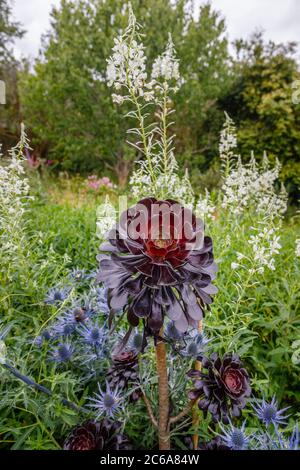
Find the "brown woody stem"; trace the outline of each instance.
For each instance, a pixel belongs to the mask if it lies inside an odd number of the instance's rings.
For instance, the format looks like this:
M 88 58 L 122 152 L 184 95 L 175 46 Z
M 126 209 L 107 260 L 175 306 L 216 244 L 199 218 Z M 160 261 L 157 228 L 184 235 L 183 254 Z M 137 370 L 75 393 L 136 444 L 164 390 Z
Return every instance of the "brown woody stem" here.
M 196 406 L 193 408 L 192 417 L 193 428 L 195 432 L 196 431 L 199 424 L 199 413 L 197 408 L 199 408 Z M 198 434 L 194 434 L 192 438 L 193 442 L 193 446 L 194 450 L 197 450 L 198 448 L 199 437 Z M 200 361 L 196 361 L 194 367 L 195 370 L 201 370 L 201 363 Z M 202 321 L 199 321 L 198 326 L 198 332 L 201 333 L 203 329 Z M 193 403 L 197 405 L 198 401 L 199 400 L 197 400 Z
M 159 418 L 158 422 L 159 440 L 159 450 L 170 450 L 170 434 L 169 411 L 169 394 L 168 375 L 167 371 L 166 350 L 165 343 L 158 338 L 156 346 L 156 358 L 157 366 L 158 382 L 159 404 Z M 162 327 L 159 333 L 159 337 L 162 338 L 163 336 L 163 329 Z
M 187 415 L 193 407 L 197 400 L 191 400 L 185 408 L 177 415 L 170 418 L 170 424 L 173 424 L 179 421 Z
M 154 415 L 151 404 L 147 396 L 143 392 L 143 397 L 147 410 L 149 417 L 153 426 L 158 428 L 158 423 Z

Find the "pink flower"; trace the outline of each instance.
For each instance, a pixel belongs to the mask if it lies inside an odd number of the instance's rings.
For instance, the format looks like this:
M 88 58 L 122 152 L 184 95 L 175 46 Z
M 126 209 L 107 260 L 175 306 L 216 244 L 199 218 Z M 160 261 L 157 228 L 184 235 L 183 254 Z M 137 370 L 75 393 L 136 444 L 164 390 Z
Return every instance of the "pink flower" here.
M 89 175 L 87 179 L 87 183 L 88 187 L 96 191 L 98 191 L 100 187 L 113 188 L 114 186 L 109 177 L 104 176 L 104 177 L 97 179 L 99 178 L 95 175 Z

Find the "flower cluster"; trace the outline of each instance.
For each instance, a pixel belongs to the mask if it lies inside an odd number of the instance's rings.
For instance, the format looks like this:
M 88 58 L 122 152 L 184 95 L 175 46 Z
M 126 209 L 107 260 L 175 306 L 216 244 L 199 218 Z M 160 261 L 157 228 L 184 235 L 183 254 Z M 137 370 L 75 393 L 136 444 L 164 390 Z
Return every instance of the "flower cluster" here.
M 100 421 L 88 421 L 75 427 L 65 441 L 63 447 L 64 450 L 77 451 L 92 451 L 125 450 L 129 450 L 131 447 L 128 439 L 122 432 L 122 426 L 120 422 L 112 422 L 105 418 Z
M 16 252 L 22 243 L 21 239 L 23 232 L 23 216 L 29 196 L 29 186 L 28 181 L 24 176 L 24 161 L 26 160 L 24 154 L 26 148 L 30 147 L 25 132 L 24 126 L 21 124 L 21 135 L 19 143 L 9 151 L 9 159 L 0 166 L 0 226 L 1 250 L 4 256 L 11 259 L 15 256 L 17 257 Z M 0 158 L 2 157 L 0 151 Z
M 131 192 L 136 199 L 140 199 L 150 194 L 154 194 L 161 199 L 172 197 L 185 204 L 193 204 L 194 196 L 187 172 L 183 177 L 179 175 L 177 164 L 173 152 L 173 137 L 166 135 L 170 125 L 167 121 L 173 111 L 171 108 L 172 104 L 169 94 L 177 91 L 180 78 L 179 71 L 179 63 L 170 33 L 165 51 L 153 61 L 151 79 L 147 82 L 146 63 L 147 59 L 144 53 L 144 47 L 141 41 L 140 26 L 136 21 L 131 5 L 129 3 L 129 22 L 125 32 L 116 39 L 111 56 L 108 61 L 107 73 L 108 85 L 113 85 L 118 92 L 113 94 L 112 98 L 115 103 L 120 105 L 125 101 L 130 102 L 135 109 L 127 115 L 137 120 L 139 126 L 129 130 L 128 134 L 138 137 L 138 142 L 129 142 L 145 159 L 137 162 L 137 167 L 130 180 L 130 186 Z M 151 117 L 149 103 L 156 106 L 153 122 L 149 122 Z M 125 93 L 120 95 L 122 89 Z
M 101 188 L 112 189 L 116 186 L 112 183 L 109 177 L 105 177 L 99 178 L 95 175 L 92 175 L 87 178 L 86 184 L 88 188 L 97 191 Z
M 295 253 L 296 257 L 300 257 L 300 239 L 298 239 L 296 240 L 296 244 Z
M 116 212 L 115 208 L 109 201 L 108 195 L 106 197 L 105 202 L 97 207 L 97 220 L 96 224 L 97 228 L 97 235 L 101 240 L 106 236 L 108 232 L 115 223 L 116 221 Z
M 252 152 L 250 163 L 244 164 L 240 156 L 235 155 L 235 150 L 237 146 L 237 138 L 235 126 L 231 118 L 226 113 L 226 120 L 221 135 L 219 149 L 224 179 L 222 188 L 223 194 L 222 206 L 229 209 L 235 214 L 241 214 L 247 209 L 252 208 L 258 214 L 281 217 L 286 212 L 287 206 L 287 193 L 283 185 L 279 194 L 276 190 L 276 183 L 278 179 L 281 166 L 277 159 L 275 165 L 271 168 L 268 156 L 264 154 L 261 167 L 257 162 Z
M 277 234 L 275 228 L 264 227 L 264 228 L 254 235 L 250 235 L 249 243 L 252 247 L 253 255 L 253 259 L 259 273 L 263 273 L 265 268 L 266 267 L 272 270 L 275 270 L 275 264 L 274 255 L 278 254 L 281 247 L 279 242 L 280 238 Z
M 263 274 L 266 268 L 271 270 L 275 270 L 275 260 L 274 256 L 279 254 L 279 250 L 281 249 L 280 240 L 280 236 L 277 234 L 279 229 L 272 224 L 271 225 L 266 222 L 266 226 L 261 226 L 257 228 L 252 227 L 254 234 L 250 235 L 248 242 L 251 248 L 247 250 L 247 255 L 237 251 L 237 262 L 232 262 L 231 267 L 233 269 L 238 269 L 243 268 L 247 269 L 250 274 Z
M 235 450 L 243 450 L 247 449 L 256 450 L 299 450 L 300 446 L 298 424 L 295 425 L 291 435 L 287 436 L 285 432 L 280 430 L 279 426 L 285 425 L 288 417 L 284 413 L 289 408 L 280 409 L 274 396 L 270 403 L 264 399 L 259 402 L 256 400 L 253 409 L 263 428 L 259 428 L 255 433 L 250 434 L 245 432 L 246 422 L 239 428 L 233 425 L 230 420 L 228 428 L 221 425 L 222 434 L 219 435 L 220 442 L 227 446 L 228 449 Z
M 236 129 L 233 121 L 226 112 L 225 114 L 225 122 L 222 130 L 220 136 L 219 151 L 220 157 L 222 164 L 222 168 L 224 176 L 227 177 L 231 169 L 234 164 L 237 157 L 235 154 L 235 150 L 237 146 L 237 140 Z
M 195 212 L 198 217 L 205 221 L 210 220 L 214 220 L 215 218 L 215 211 L 216 209 L 211 200 L 210 194 L 209 193 L 207 189 L 206 189 L 204 197 L 200 197 L 197 203 Z
M 43 330 L 33 343 L 38 347 L 42 347 L 47 342 L 49 350 L 49 359 L 59 364 L 80 363 L 81 367 L 81 374 L 84 375 L 84 365 L 86 374 L 94 374 L 99 364 L 99 359 L 106 359 L 109 347 L 106 322 L 108 313 L 107 292 L 105 288 L 101 287 L 89 286 L 90 280 L 94 278 L 95 273 L 88 273 L 83 270 L 77 269 L 70 272 L 62 284 L 49 289 L 45 297 L 44 302 L 58 311 L 54 321 Z
M 157 335 L 164 322 L 165 315 L 175 322 L 175 327 L 183 333 L 190 327 L 196 328 L 203 315 L 203 308 L 212 302 L 211 295 L 218 291 L 212 284 L 217 267 L 214 262 L 211 239 L 204 236 L 202 223 L 190 210 L 171 200 L 158 201 L 154 198 L 146 198 L 122 214 L 116 228 L 109 233 L 109 241 L 101 246 L 102 253 L 98 256 L 100 267 L 97 279 L 108 287 L 111 309 L 127 311 L 128 322 L 135 328 L 139 323 L 139 319 L 143 319 L 147 331 Z M 135 227 L 140 227 L 137 233 Z
M 132 194 L 137 199 L 143 198 L 147 194 L 152 194 L 158 192 L 166 197 L 175 198 L 183 204 L 192 208 L 194 203 L 194 192 L 190 182 L 188 172 L 186 171 L 185 175 L 182 179 L 178 174 L 178 170 L 174 155 L 171 157 L 175 159 L 168 166 L 165 173 L 157 175 L 155 186 L 153 183 L 144 164 L 140 164 L 143 162 L 138 162 L 138 168 L 133 172 L 129 183 Z M 154 188 L 160 188 L 158 190 Z
M 280 216 L 286 212 L 287 206 L 287 194 L 283 185 L 280 193 L 276 194 L 275 183 L 279 177 L 280 165 L 278 160 L 273 168 L 269 168 L 269 161 L 265 155 L 262 166 L 259 167 L 253 155 L 249 164 L 243 164 L 241 158 L 237 158 L 235 166 L 232 167 L 222 186 L 223 194 L 223 199 L 222 206 L 229 209 L 235 214 L 240 214 L 250 207 L 254 208 L 256 212 L 263 215 Z
M 167 82 L 173 79 L 177 81 L 180 79 L 179 66 L 179 61 L 176 57 L 176 53 L 174 45 L 172 39 L 171 35 L 169 33 L 169 38 L 165 52 L 161 56 L 157 57 L 153 64 L 152 71 L 152 78 L 157 79 L 161 78 Z
M 137 95 L 142 94 L 145 82 L 147 78 L 146 67 L 146 58 L 144 52 L 144 46 L 133 37 L 135 32 L 139 38 L 137 31 L 140 29 L 132 10 L 131 4 L 129 4 L 129 23 L 124 33 L 114 40 L 115 45 L 112 50 L 112 56 L 108 59 L 107 72 L 107 76 L 108 86 L 115 86 L 116 90 L 120 90 L 122 87 L 131 88 L 132 92 Z M 118 99 L 116 96 L 115 100 L 123 101 L 121 95 Z
M 239 417 L 246 404 L 251 392 L 249 376 L 238 356 L 230 353 L 226 354 L 221 359 L 215 352 L 209 357 L 202 357 L 202 367 L 205 371 L 190 370 L 188 374 L 194 381 L 195 388 L 189 392 L 189 398 L 193 400 L 199 399 L 198 406 L 205 414 L 210 413 L 214 422 L 222 421 L 223 423 L 228 424 L 231 416 L 235 417 Z

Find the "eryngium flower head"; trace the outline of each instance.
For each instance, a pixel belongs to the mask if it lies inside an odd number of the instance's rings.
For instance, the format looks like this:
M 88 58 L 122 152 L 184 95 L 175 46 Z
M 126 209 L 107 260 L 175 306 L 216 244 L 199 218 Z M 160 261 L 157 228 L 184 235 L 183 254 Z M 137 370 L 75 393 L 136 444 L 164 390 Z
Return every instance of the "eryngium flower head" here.
M 122 434 L 121 429 L 122 425 L 118 422 L 112 422 L 106 419 L 104 419 L 98 422 L 92 421 L 88 421 L 74 428 L 64 443 L 63 448 L 65 450 L 78 451 L 101 450 L 129 450 L 131 447 L 129 442 L 126 436 Z
M 289 417 L 283 414 L 290 407 L 287 407 L 281 410 L 278 409 L 278 403 L 273 395 L 272 402 L 268 403 L 263 399 L 260 404 L 258 401 L 253 407 L 259 419 L 267 426 L 271 424 L 277 425 L 286 424 L 286 419 Z
M 68 321 L 67 319 L 63 317 L 62 319 L 55 324 L 54 325 L 52 329 L 52 335 L 55 337 L 59 337 L 61 336 L 66 337 L 70 337 L 75 331 L 75 329 L 76 325 L 72 322 Z
M 87 279 L 87 277 L 86 273 L 84 269 L 83 270 L 75 268 L 70 272 L 69 277 L 76 282 L 80 283 L 81 282 Z
M 34 339 L 34 342 L 35 346 L 40 347 L 44 344 L 44 342 L 50 341 L 51 338 L 52 340 L 52 333 L 48 330 L 44 329 L 39 336 Z
M 122 214 L 119 222 L 109 235 L 109 242 L 104 243 L 100 249 L 107 253 L 99 255 L 100 269 L 97 279 L 108 287 L 110 306 L 113 310 L 127 309 L 128 321 L 134 327 L 138 325 L 140 318 L 144 319 L 148 332 L 156 334 L 163 325 L 165 315 L 174 321 L 176 328 L 183 333 L 190 326 L 196 328 L 203 315 L 203 308 L 212 302 L 211 295 L 218 290 L 210 282 L 215 278 L 216 266 L 213 260 L 212 241 L 209 237 L 204 237 L 203 223 L 192 214 L 190 210 L 171 200 L 158 201 L 154 198 L 146 198 L 130 209 Z
M 144 335 L 137 330 L 134 333 L 132 336 L 130 343 L 130 349 L 134 351 L 135 351 L 136 354 L 142 351 L 144 344 Z
M 207 338 L 203 332 L 198 332 L 194 329 L 193 331 L 187 339 L 186 341 L 186 345 L 185 349 L 181 351 L 182 356 L 190 357 L 196 359 L 201 360 L 203 354 L 207 347 L 207 345 L 210 341 L 211 340 Z
M 99 346 L 103 345 L 106 339 L 106 335 L 107 331 L 105 327 L 106 326 L 100 327 L 99 327 L 97 323 L 96 324 L 88 325 L 82 325 L 80 329 L 78 330 L 80 334 L 83 338 L 86 343 L 92 346 Z
M 137 385 L 138 381 L 138 358 L 136 352 L 132 350 L 124 350 L 121 352 L 113 356 L 112 364 L 110 369 L 107 375 L 107 380 L 109 381 L 111 388 L 117 388 L 121 390 L 127 389 L 131 385 Z M 136 401 L 141 397 L 139 390 L 135 390 L 130 394 L 131 401 Z
M 116 412 L 117 412 L 121 405 L 121 398 L 118 389 L 112 390 L 108 382 L 106 382 L 106 390 L 102 391 L 99 382 L 98 387 L 99 393 L 95 393 L 95 398 L 89 398 L 92 403 L 87 405 L 95 410 L 97 414 L 96 419 L 97 419 L 104 414 L 108 417 L 113 417 Z
M 110 308 L 109 310 L 107 295 L 108 293 L 106 288 L 102 286 L 103 287 L 94 288 L 93 291 L 94 296 L 95 294 L 97 307 L 100 311 L 100 312 L 108 316 Z
M 68 288 L 64 288 L 54 287 L 49 290 L 45 297 L 44 301 L 46 304 L 53 305 L 63 302 L 68 296 L 70 291 Z
M 165 337 L 170 340 L 177 341 L 179 341 L 183 339 L 184 335 L 184 333 L 179 331 L 178 330 L 175 325 L 174 321 L 169 321 L 166 326 L 165 331 Z
M 199 399 L 198 405 L 205 415 L 210 412 L 215 423 L 221 421 L 228 425 L 230 416 L 237 417 L 241 415 L 241 410 L 245 407 L 247 399 L 251 394 L 250 380 L 247 372 L 238 356 L 230 353 L 224 355 L 222 359 L 214 352 L 210 357 L 203 357 L 202 362 L 202 371 L 190 370 L 188 375 L 193 378 L 195 389 L 189 392 L 190 399 Z
M 288 450 L 300 450 L 300 445 L 299 432 L 299 428 L 298 423 L 296 423 L 291 436 L 288 443 Z
M 231 422 L 230 423 L 230 427 L 227 429 L 221 427 L 223 434 L 220 436 L 226 446 L 232 450 L 246 450 L 249 444 L 249 438 L 245 433 L 245 421 L 240 429 L 233 426 Z
M 53 349 L 52 352 L 52 356 L 51 358 L 53 361 L 61 363 L 70 361 L 74 351 L 74 347 L 67 343 L 62 343 L 58 345 L 58 347 Z

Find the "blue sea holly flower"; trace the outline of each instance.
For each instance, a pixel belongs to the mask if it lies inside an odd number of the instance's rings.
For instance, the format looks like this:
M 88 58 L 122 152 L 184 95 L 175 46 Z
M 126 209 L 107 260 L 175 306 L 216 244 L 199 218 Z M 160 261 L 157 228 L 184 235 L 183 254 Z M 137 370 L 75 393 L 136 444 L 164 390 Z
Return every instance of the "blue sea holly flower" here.
M 64 314 L 63 320 L 67 323 L 72 323 L 75 327 L 80 324 L 84 323 L 88 318 L 88 317 L 87 313 L 85 309 L 80 307 L 73 307 Z
M 73 354 L 74 350 L 73 346 L 67 343 L 62 343 L 58 345 L 58 347 L 53 349 L 52 352 L 52 356 L 51 358 L 53 361 L 61 363 L 70 361 L 71 358 Z
M 169 339 L 176 341 L 179 341 L 183 339 L 184 335 L 185 334 L 181 332 L 176 328 L 175 323 L 174 321 L 169 321 L 166 326 L 165 331 L 165 336 Z
M 54 304 L 63 302 L 68 297 L 70 290 L 66 288 L 62 288 L 54 287 L 49 290 L 45 297 L 44 302 L 47 304 L 54 305 Z
M 95 314 L 95 310 L 91 304 L 86 300 L 81 303 L 79 303 L 79 302 L 72 307 L 68 311 L 64 316 L 66 321 L 70 323 L 74 323 L 76 325 L 85 323 L 89 318 Z
M 143 334 L 137 331 L 135 331 L 130 341 L 130 349 L 134 350 L 137 354 L 138 353 L 142 350 L 143 344 Z
M 93 403 L 86 405 L 92 408 L 96 411 L 96 419 L 99 419 L 104 413 L 108 417 L 113 417 L 118 410 L 121 406 L 121 397 L 117 389 L 111 390 L 110 386 L 108 382 L 106 382 L 106 390 L 102 391 L 99 382 L 98 387 L 99 393 L 95 393 L 95 398 L 90 398 L 90 401 Z
M 298 424 L 297 422 L 293 430 L 291 437 L 289 441 L 288 450 L 300 450 L 299 430 L 299 428 Z
M 107 297 L 108 289 L 102 286 L 94 289 L 93 293 L 95 294 L 96 299 L 97 307 L 102 314 L 108 315 L 110 311 L 110 309 L 108 305 L 108 299 Z
M 244 429 L 245 431 L 245 421 L 243 424 L 241 428 L 240 429 L 233 426 L 231 422 L 230 421 L 230 426 L 225 429 L 221 424 L 220 426 L 223 432 L 224 433 L 219 436 L 223 439 L 224 444 L 232 450 L 245 450 L 248 448 L 249 442 L 249 437 L 245 435 Z
M 41 334 L 37 337 L 34 339 L 34 343 L 37 347 L 41 347 L 43 344 L 43 343 L 51 340 L 53 336 L 51 332 L 48 330 L 43 330 Z
M 84 269 L 80 270 L 82 269 L 74 268 L 69 275 L 69 277 L 73 280 L 77 282 L 81 282 L 87 279 L 86 273 Z
M 82 325 L 79 331 L 80 335 L 84 338 L 84 341 L 88 344 L 92 346 L 97 346 L 101 345 L 105 341 L 107 329 L 104 327 L 100 328 L 97 323 L 94 325 Z
M 196 331 L 186 342 L 186 348 L 182 351 L 182 355 L 196 359 L 197 358 L 206 351 L 207 347 L 207 345 L 211 340 L 206 337 L 203 332 L 198 332 Z
M 278 409 L 278 403 L 273 395 L 272 402 L 268 403 L 263 399 L 260 404 L 257 400 L 253 407 L 259 419 L 267 426 L 271 424 L 276 425 L 282 425 L 286 424 L 286 419 L 289 417 L 283 414 L 290 407 L 287 407 L 281 410 Z
M 76 325 L 74 321 L 69 321 L 65 318 L 63 318 L 60 322 L 56 323 L 53 327 L 53 336 L 56 337 L 62 336 L 66 337 L 70 336 L 74 333 L 76 329 Z

